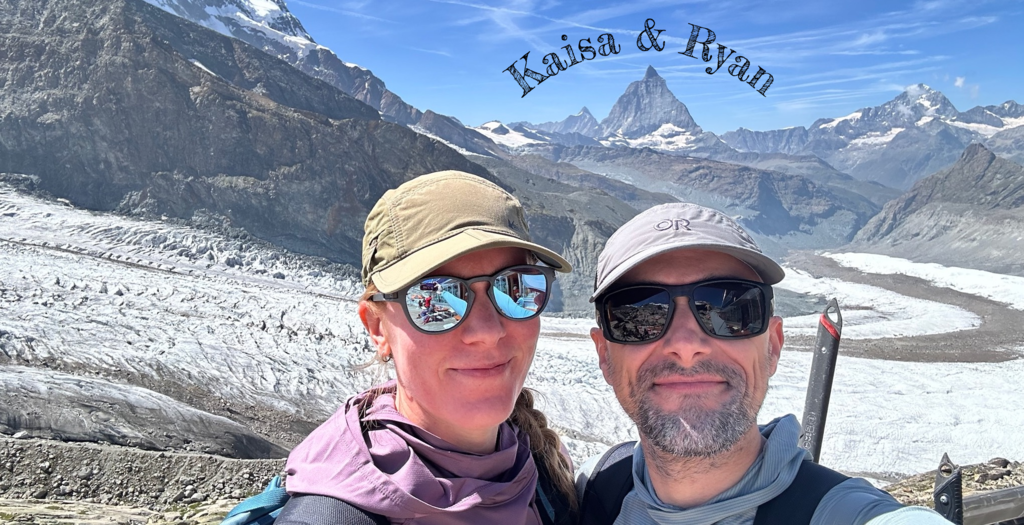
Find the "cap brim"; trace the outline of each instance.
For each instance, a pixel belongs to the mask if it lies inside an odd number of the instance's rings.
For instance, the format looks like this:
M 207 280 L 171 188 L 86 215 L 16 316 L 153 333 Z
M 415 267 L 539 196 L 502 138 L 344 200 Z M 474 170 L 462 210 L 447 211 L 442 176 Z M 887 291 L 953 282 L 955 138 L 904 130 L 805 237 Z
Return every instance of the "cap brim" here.
M 563 273 L 571 271 L 571 265 L 558 254 L 540 245 L 507 235 L 481 230 L 467 230 L 422 248 L 404 257 L 396 263 L 370 275 L 372 281 L 382 293 L 393 293 L 411 285 L 417 280 L 450 261 L 477 250 L 502 247 L 518 247 L 531 251 L 544 263 Z
M 758 252 L 737 246 L 710 243 L 677 245 L 669 244 L 639 252 L 614 268 L 601 282 L 590 297 L 590 302 L 594 302 L 598 296 L 607 290 L 619 279 L 629 271 L 650 259 L 667 252 L 678 250 L 689 250 L 698 249 L 718 252 L 733 256 L 751 267 L 759 276 L 765 284 L 774 285 L 781 281 L 785 275 L 784 270 L 772 259 Z

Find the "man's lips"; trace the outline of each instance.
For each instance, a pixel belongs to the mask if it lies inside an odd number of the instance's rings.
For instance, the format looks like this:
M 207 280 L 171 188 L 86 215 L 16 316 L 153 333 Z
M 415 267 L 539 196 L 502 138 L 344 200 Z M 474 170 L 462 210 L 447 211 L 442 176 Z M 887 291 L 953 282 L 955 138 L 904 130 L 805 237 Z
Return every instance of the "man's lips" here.
M 653 383 L 652 388 L 659 390 L 670 391 L 676 393 L 704 393 L 716 390 L 728 388 L 729 384 L 726 380 L 720 377 L 712 376 L 669 376 L 656 379 Z

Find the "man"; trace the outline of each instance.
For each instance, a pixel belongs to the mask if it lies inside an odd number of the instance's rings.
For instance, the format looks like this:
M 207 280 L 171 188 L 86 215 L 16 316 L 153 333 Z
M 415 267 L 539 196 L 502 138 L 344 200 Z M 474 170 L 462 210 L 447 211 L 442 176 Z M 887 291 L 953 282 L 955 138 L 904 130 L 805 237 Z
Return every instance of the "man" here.
M 921 507 L 905 507 L 861 478 L 849 478 L 808 461 L 809 454 L 797 444 L 801 427 L 791 414 L 760 427 L 755 422 L 768 388 L 769 377 L 775 373 L 784 339 L 781 318 L 773 315 L 773 286 L 784 278 L 783 268 L 762 253 L 750 236 L 732 219 L 715 210 L 691 204 L 675 203 L 658 206 L 636 216 L 611 236 L 599 257 L 594 295 L 599 327 L 591 330 L 603 374 L 627 414 L 636 422 L 641 439 L 638 445 L 624 444 L 582 466 L 577 482 L 583 525 L 701 524 L 740 525 L 785 524 L 842 525 L 949 524 L 935 512 Z

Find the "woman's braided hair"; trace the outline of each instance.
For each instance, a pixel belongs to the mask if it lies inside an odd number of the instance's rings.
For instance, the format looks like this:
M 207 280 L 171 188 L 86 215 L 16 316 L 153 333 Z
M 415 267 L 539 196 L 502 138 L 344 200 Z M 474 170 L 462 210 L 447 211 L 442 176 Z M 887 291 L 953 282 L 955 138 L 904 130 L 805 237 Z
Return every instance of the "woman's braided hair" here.
M 561 493 L 573 510 L 579 508 L 573 478 L 573 471 L 570 459 L 562 453 L 562 445 L 558 434 L 552 429 L 548 427 L 547 418 L 542 412 L 534 407 L 534 394 L 532 390 L 523 387 L 516 401 L 511 415 L 508 420 L 529 436 L 531 451 L 535 460 L 540 462 L 548 473 L 552 484 Z M 367 302 L 369 306 L 379 313 L 382 307 L 368 299 L 379 291 L 371 280 L 360 300 Z M 384 366 L 388 365 L 383 356 L 377 354 L 373 360 Z

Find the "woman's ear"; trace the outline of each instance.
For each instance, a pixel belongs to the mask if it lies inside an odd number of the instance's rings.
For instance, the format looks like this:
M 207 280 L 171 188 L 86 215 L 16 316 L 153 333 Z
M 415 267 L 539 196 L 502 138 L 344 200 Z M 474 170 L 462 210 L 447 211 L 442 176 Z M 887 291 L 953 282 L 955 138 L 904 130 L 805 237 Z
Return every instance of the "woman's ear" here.
M 382 358 L 387 358 L 390 354 L 390 349 L 387 344 L 386 338 L 384 334 L 383 321 L 377 309 L 372 307 L 368 301 L 363 300 L 358 303 L 358 314 L 360 319 L 367 331 L 378 355 Z

